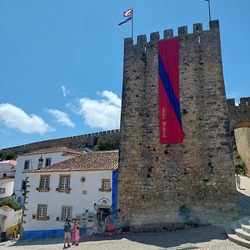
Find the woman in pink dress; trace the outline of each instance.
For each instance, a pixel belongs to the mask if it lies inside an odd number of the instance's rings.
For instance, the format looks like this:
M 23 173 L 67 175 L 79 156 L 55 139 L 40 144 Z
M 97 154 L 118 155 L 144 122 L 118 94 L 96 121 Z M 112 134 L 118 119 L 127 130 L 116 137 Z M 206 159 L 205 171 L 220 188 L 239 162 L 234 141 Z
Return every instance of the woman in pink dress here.
M 73 221 L 72 234 L 72 245 L 77 245 L 75 246 L 79 245 L 80 238 L 79 229 L 79 225 L 78 225 L 76 220 Z

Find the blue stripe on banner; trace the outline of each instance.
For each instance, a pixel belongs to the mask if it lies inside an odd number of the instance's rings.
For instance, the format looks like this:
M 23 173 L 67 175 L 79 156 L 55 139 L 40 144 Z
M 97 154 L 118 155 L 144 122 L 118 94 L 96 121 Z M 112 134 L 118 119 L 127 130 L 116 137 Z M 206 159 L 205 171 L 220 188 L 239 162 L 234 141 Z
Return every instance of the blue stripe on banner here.
M 165 90 L 168 96 L 173 109 L 176 115 L 180 125 L 182 125 L 180 108 L 180 104 L 174 92 L 173 87 L 168 74 L 165 68 L 162 60 L 160 56 L 161 55 L 158 55 L 159 71 L 159 75 L 163 84 Z
M 117 209 L 117 171 L 112 171 L 112 214 L 114 214 L 115 216 Z

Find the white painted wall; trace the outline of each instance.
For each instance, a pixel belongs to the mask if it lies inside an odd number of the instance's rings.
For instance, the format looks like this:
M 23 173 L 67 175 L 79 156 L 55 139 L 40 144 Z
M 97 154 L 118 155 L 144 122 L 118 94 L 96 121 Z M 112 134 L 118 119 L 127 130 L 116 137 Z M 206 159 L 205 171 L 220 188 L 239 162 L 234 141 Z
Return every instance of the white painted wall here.
M 17 225 L 20 220 L 21 220 L 22 210 L 14 211 L 14 209 L 12 209 L 8 211 L 6 211 L 1 208 L 0 209 L 0 214 L 1 220 L 3 216 L 4 216 L 8 217 L 3 221 L 2 219 L 2 225 L 1 232 L 6 232 L 7 229 L 15 225 Z
M 85 209 L 92 211 L 94 211 L 94 204 L 104 198 L 108 200 L 110 205 L 112 205 L 112 192 L 102 192 L 98 190 L 101 188 L 101 179 L 110 179 L 110 183 L 112 188 L 112 171 L 85 171 L 81 172 L 70 172 L 50 173 L 50 192 L 39 192 L 35 189 L 39 186 L 40 174 L 34 173 L 27 173 L 30 187 L 28 189 L 26 211 L 24 230 L 43 230 L 62 229 L 64 222 L 60 221 L 56 221 L 56 217 L 61 217 L 61 207 L 67 205 L 73 207 L 72 215 L 73 219 L 78 213 L 83 213 Z M 70 184 L 71 188 L 70 194 L 57 192 L 55 189 L 58 187 L 60 174 L 70 174 L 71 176 Z M 48 214 L 51 218 L 46 221 L 40 221 L 32 218 L 32 214 L 37 214 L 37 204 L 48 204 Z M 87 194 L 82 194 L 82 190 L 87 190 Z M 81 182 L 82 177 L 86 178 L 85 182 Z
M 6 177 L 14 177 L 15 175 L 15 169 L 12 170 L 14 171 L 9 172 L 11 171 L 6 171 L 6 172 L 3 170 L 9 170 L 13 167 L 7 162 L 9 161 L 1 161 L 0 164 L 0 178 L 1 178 L 5 177 L 2 175 L 6 174 Z
M 4 188 L 5 189 L 5 193 L 1 194 L 0 192 L 0 199 L 3 198 L 9 197 L 11 196 L 13 192 L 14 182 L 14 178 L 10 178 L 12 179 L 7 181 L 9 182 L 1 182 L 0 187 L 0 188 Z
M 38 163 L 40 156 L 41 158 L 41 153 L 36 155 L 29 155 L 19 156 L 17 159 L 17 165 L 16 170 L 14 187 L 14 191 L 17 196 L 16 201 L 20 200 L 19 204 L 23 204 L 23 198 L 21 190 L 22 190 L 22 184 L 25 179 L 24 166 L 26 160 L 30 160 L 31 161 L 30 170 L 34 170 L 38 168 Z M 43 154 L 42 157 L 44 159 L 43 164 L 44 167 L 45 165 L 45 159 L 47 158 L 51 158 L 51 164 L 54 164 L 72 158 L 72 156 L 62 156 L 62 152 L 57 152 L 55 153 L 51 153 Z

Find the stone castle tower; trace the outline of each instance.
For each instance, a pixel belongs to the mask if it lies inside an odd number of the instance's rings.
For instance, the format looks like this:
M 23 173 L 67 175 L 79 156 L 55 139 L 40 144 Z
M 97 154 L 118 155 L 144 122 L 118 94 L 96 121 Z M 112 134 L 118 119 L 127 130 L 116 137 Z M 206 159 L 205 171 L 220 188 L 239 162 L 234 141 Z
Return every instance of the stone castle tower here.
M 181 143 L 169 144 L 159 144 L 158 79 L 158 43 L 160 36 L 158 32 L 151 34 L 148 42 L 145 35 L 138 36 L 137 43 L 133 44 L 132 38 L 126 38 L 124 42 L 124 65 L 121 122 L 120 156 L 118 180 L 118 206 L 123 209 L 130 219 L 130 223 L 134 230 L 151 230 L 174 227 L 185 220 L 191 220 L 202 224 L 222 221 L 227 218 L 233 219 L 236 213 L 235 201 L 236 197 L 236 192 L 231 140 L 230 135 L 227 104 L 223 77 L 219 22 L 211 20 L 209 30 L 203 30 L 202 24 L 193 24 L 193 33 L 188 33 L 187 26 L 178 28 L 178 36 L 180 40 L 180 103 L 183 128 L 185 135 L 185 141 Z M 165 30 L 163 39 L 170 39 L 174 37 L 172 30 Z

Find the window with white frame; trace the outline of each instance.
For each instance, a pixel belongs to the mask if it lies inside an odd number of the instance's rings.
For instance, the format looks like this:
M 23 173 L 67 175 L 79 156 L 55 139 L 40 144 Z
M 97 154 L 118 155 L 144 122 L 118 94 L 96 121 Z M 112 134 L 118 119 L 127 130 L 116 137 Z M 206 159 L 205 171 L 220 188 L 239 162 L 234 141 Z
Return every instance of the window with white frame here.
M 46 158 L 45 161 L 45 166 L 51 166 L 52 159 L 50 158 Z
M 5 192 L 5 188 L 0 188 L 0 194 L 4 194 Z
M 110 192 L 111 191 L 110 180 L 111 179 L 102 179 L 101 182 L 101 189 L 100 187 L 99 191 L 106 192 Z
M 72 216 L 72 206 L 62 206 L 61 215 L 61 220 L 65 220 L 67 219 L 71 220 Z
M 45 204 L 38 204 L 37 211 L 37 219 L 41 219 L 42 220 L 47 218 L 47 205 Z
M 39 190 L 42 191 L 49 191 L 50 177 L 49 175 L 43 175 L 40 177 L 40 181 Z
M 29 170 L 31 165 L 31 160 L 25 160 L 24 163 L 24 170 Z
M 70 187 L 70 175 L 61 175 L 60 178 L 59 189 L 62 190 L 68 190 Z

